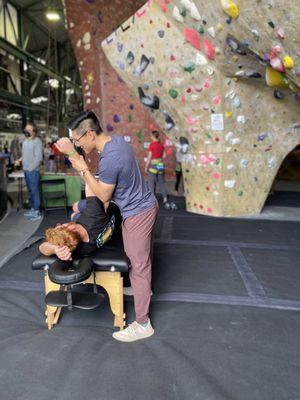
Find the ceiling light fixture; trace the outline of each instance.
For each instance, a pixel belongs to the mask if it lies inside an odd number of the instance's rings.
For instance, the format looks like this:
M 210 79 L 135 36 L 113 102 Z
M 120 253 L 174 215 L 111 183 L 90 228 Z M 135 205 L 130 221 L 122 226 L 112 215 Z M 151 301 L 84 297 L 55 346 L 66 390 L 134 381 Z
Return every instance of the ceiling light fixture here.
M 60 20 L 60 16 L 57 11 L 53 10 L 48 10 L 46 13 L 46 17 L 49 21 L 53 21 L 54 22 Z

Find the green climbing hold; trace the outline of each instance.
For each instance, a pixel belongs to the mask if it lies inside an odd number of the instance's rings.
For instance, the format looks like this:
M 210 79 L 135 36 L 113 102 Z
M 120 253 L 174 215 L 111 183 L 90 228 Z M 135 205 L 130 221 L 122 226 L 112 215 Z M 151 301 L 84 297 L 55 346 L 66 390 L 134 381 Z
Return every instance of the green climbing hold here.
M 186 9 L 184 5 L 180 5 L 179 8 L 179 12 L 181 16 L 186 17 Z
M 207 138 L 211 139 L 212 137 L 213 136 L 209 133 L 206 133 Z
M 199 25 L 197 28 L 198 33 L 203 34 L 204 33 L 204 29 L 203 25 Z
M 188 62 L 184 65 L 183 69 L 184 67 L 184 71 L 191 73 L 194 71 L 196 66 L 194 62 Z
M 130 114 L 128 114 L 128 121 L 131 122 L 132 122 L 132 115 Z
M 221 161 L 220 161 L 219 157 L 217 160 L 216 158 L 215 165 L 219 165 Z
M 137 134 L 139 143 L 142 143 L 143 142 L 143 138 L 142 129 L 139 129 L 139 130 Z
M 174 89 L 170 89 L 168 93 L 169 93 L 170 97 L 173 97 L 171 98 L 176 99 L 178 96 L 178 92 Z
M 243 196 L 243 191 L 240 191 L 237 193 L 239 197 Z

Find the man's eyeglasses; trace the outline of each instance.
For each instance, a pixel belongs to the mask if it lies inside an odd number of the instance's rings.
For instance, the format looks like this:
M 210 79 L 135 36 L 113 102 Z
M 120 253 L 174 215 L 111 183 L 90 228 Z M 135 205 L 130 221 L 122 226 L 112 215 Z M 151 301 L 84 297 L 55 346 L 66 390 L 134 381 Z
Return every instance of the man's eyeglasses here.
M 76 146 L 80 146 L 80 141 L 86 134 L 90 129 L 89 129 L 83 133 L 79 138 L 75 139 L 72 138 L 72 143 Z

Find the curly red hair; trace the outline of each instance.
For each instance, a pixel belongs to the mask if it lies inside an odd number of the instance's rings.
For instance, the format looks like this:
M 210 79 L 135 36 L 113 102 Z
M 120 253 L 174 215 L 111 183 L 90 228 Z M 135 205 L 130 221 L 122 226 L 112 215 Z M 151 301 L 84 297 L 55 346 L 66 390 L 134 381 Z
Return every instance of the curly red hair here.
M 72 252 L 75 250 L 78 245 L 82 240 L 78 232 L 69 230 L 67 227 L 61 227 L 57 228 L 48 228 L 45 233 L 46 241 L 50 243 L 61 247 L 63 246 L 67 246 L 70 250 Z

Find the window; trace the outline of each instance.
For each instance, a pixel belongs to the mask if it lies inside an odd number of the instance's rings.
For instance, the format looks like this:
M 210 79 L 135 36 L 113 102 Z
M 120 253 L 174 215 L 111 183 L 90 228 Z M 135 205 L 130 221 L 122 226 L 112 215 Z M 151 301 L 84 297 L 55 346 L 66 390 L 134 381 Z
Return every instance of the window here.
M 18 45 L 19 36 L 18 21 L 18 14 L 16 8 L 11 5 L 12 4 L 6 3 L 8 4 L 4 5 L 1 11 L 0 16 L 0 37 L 2 37 L 11 43 L 15 45 Z

